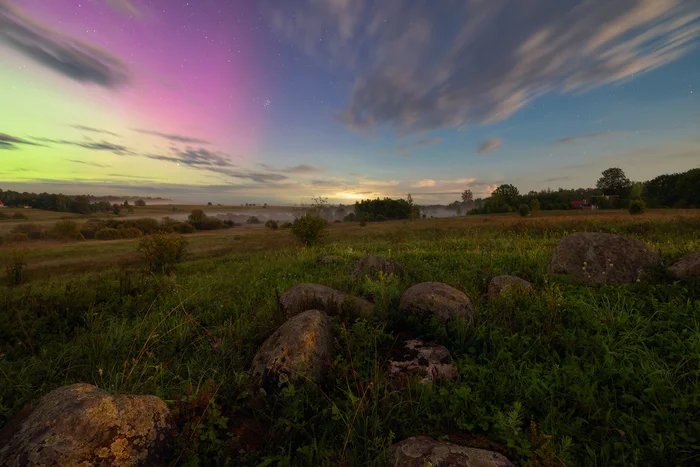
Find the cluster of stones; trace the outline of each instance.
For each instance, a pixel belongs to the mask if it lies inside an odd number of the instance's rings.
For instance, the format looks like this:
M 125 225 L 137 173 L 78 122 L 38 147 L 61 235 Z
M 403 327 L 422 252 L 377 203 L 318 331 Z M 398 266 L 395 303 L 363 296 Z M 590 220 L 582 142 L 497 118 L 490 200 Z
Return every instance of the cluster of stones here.
M 0 465 L 12 467 L 27 466 L 76 466 L 91 465 L 136 466 L 164 465 L 169 458 L 175 432 L 172 416 L 163 401 L 154 396 L 114 395 L 88 384 L 75 384 L 57 389 L 29 404 L 0 432 Z M 373 314 L 373 303 L 322 285 L 300 284 L 286 291 L 280 298 L 279 306 L 287 319 L 263 344 L 253 359 L 251 370 L 254 383 L 266 392 L 274 392 L 289 381 L 300 380 L 321 382 L 332 357 L 333 339 L 331 317 L 348 315 L 367 316 Z M 551 255 L 549 273 L 567 275 L 584 284 L 627 284 L 637 282 L 645 269 L 661 262 L 658 255 L 644 243 L 634 239 L 604 233 L 575 233 L 562 239 Z M 489 467 L 512 466 L 511 462 L 500 454 L 419 436 L 404 440 L 392 446 L 389 453 L 391 465 L 408 467 L 425 465 Z M 449 352 L 445 347 L 415 339 L 404 340 L 393 352 L 386 369 L 388 378 L 400 384 L 413 377 L 425 384 L 457 377 L 457 369 Z M 443 323 L 458 317 L 470 321 L 475 317 L 474 305 L 466 294 L 448 285 L 433 281 L 414 285 L 405 291 L 400 300 L 400 312 L 433 316 Z M 352 275 L 406 274 L 406 267 L 397 260 L 367 254 L 355 265 Z M 496 276 L 488 284 L 488 298 L 493 301 L 506 294 L 532 291 L 531 283 L 514 276 Z M 700 250 L 684 256 L 667 269 L 676 278 L 700 277 Z M 343 261 L 338 257 L 324 257 L 319 264 L 334 264 Z

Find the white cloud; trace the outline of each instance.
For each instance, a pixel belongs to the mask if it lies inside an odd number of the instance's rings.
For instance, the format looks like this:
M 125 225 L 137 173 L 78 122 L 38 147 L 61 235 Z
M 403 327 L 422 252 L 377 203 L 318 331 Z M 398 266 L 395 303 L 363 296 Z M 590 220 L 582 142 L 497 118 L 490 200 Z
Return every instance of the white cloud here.
M 478 150 L 478 154 L 485 154 L 494 151 L 502 145 L 502 139 L 490 139 L 484 141 L 479 145 Z
M 412 188 L 419 188 L 432 187 L 436 185 L 436 181 L 431 179 L 425 179 L 417 182 L 411 185 Z

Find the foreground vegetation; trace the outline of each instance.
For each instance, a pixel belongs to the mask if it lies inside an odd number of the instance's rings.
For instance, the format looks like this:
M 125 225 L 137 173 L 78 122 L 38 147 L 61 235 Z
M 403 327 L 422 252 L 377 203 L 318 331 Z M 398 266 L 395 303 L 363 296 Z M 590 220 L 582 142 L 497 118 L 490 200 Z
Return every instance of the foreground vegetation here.
M 367 225 L 347 224 L 332 226 L 323 247 L 298 248 L 288 232 L 269 232 L 248 238 L 193 236 L 191 252 L 206 243 L 221 240 L 214 255 L 193 256 L 168 275 L 148 273 L 145 266 L 104 267 L 94 272 L 0 288 L 0 427 L 27 402 L 59 386 L 80 381 L 91 383 L 109 391 L 154 394 L 166 400 L 176 416 L 179 432 L 174 461 L 182 465 L 382 465 L 387 446 L 411 435 L 423 434 L 499 451 L 523 465 L 697 465 L 700 441 L 700 283 L 673 281 L 660 268 L 634 286 L 587 288 L 545 273 L 549 255 L 560 238 L 574 231 L 606 231 L 636 237 L 655 247 L 666 265 L 683 254 L 700 249 L 700 216 L 623 218 L 566 216 L 538 220 L 509 217 L 507 223 L 491 217 L 406 221 Z M 377 306 L 376 316 L 366 320 L 337 320 L 334 360 L 329 363 L 329 379 L 321 386 L 291 385 L 276 396 L 265 398 L 249 385 L 248 367 L 257 348 L 283 320 L 276 303 L 278 294 L 302 281 L 320 283 L 371 299 Z M 387 384 L 383 369 L 387 354 L 400 337 L 420 335 L 449 347 L 461 371 L 456 381 L 397 389 Z M 438 280 L 461 289 L 475 301 L 478 319 L 474 325 L 406 322 L 397 312 L 399 297 L 411 284 Z M 374 251 L 403 261 L 412 272 L 408 277 L 352 278 L 350 272 L 357 258 Z M 513 273 L 534 283 L 536 293 L 487 302 L 484 297 L 491 276 Z M 139 240 L 69 246 L 76 256 L 86 247 L 136 249 Z M 326 253 L 341 256 L 342 264 L 320 266 L 315 260 Z M 39 257 L 27 255 L 28 266 Z

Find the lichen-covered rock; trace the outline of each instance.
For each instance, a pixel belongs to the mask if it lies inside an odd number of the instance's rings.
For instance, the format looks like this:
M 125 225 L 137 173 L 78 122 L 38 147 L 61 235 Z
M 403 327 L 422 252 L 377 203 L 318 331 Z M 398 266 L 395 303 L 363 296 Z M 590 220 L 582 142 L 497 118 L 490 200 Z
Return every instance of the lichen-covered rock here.
M 300 379 L 318 382 L 323 378 L 331 358 L 332 344 L 332 332 L 330 319 L 324 311 L 316 310 L 308 310 L 289 319 L 272 334 L 261 346 L 254 358 L 251 370 L 254 381 L 267 392 L 273 392 L 289 381 Z
M 439 345 L 426 343 L 417 339 L 406 340 L 400 347 L 392 350 L 387 367 L 387 374 L 391 380 L 401 384 L 415 377 L 420 378 L 420 383 L 429 384 L 439 380 L 447 380 L 456 378 L 458 374 L 458 369 L 453 363 L 452 357 L 448 349 Z
M 645 268 L 659 262 L 659 257 L 651 248 L 639 240 L 612 234 L 588 232 L 578 232 L 563 238 L 558 244 L 552 254 L 549 265 L 550 273 L 568 275 L 585 284 L 605 284 L 614 285 L 634 283 L 640 276 Z
M 286 316 L 290 317 L 311 309 L 316 309 L 325 311 L 329 316 L 336 316 L 340 314 L 349 314 L 370 315 L 373 311 L 373 305 L 369 302 L 365 300 L 319 284 L 299 284 L 286 291 L 280 298 L 280 304 L 282 311 Z
M 66 467 L 73 466 L 150 466 L 165 465 L 171 455 L 171 444 L 174 434 L 174 425 L 169 411 L 163 401 L 154 396 L 122 395 L 111 394 L 90 384 L 74 384 L 51 391 L 26 407 L 5 427 L 0 432 L 0 465 L 7 467 L 46 466 Z
M 521 291 L 520 292 L 531 289 L 531 284 L 527 281 L 516 276 L 504 275 L 500 275 L 491 279 L 488 286 L 488 298 L 493 299 L 497 298 L 504 294 Z
M 342 262 L 342 261 L 341 257 L 334 255 L 328 255 L 320 258 L 317 261 L 318 264 L 323 265 L 337 264 Z
M 367 254 L 356 263 L 352 276 L 359 277 L 367 275 L 373 278 L 377 277 L 379 273 L 399 275 L 406 273 L 406 267 L 399 261 L 379 255 L 375 255 Z
M 425 436 L 418 436 L 409 438 L 391 446 L 389 450 L 389 460 L 391 467 L 424 467 L 428 466 L 441 467 L 513 467 L 512 463 L 501 454 L 485 450 L 465 447 L 443 441 L 437 441 Z
M 453 318 L 460 317 L 470 320 L 474 318 L 474 308 L 469 298 L 462 292 L 445 284 L 434 282 L 428 282 L 415 285 L 405 291 L 400 300 L 400 310 L 407 313 L 428 313 L 436 316 L 441 322 L 445 322 Z
M 681 278 L 700 277 L 700 251 L 696 251 L 682 257 L 668 268 L 670 274 L 677 278 Z

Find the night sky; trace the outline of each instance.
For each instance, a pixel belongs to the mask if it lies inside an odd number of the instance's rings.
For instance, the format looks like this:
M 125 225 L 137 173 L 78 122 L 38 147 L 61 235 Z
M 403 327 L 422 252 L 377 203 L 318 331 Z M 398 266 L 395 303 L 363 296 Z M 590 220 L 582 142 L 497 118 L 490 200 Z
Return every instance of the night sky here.
M 315 195 L 346 203 L 365 197 L 411 195 L 419 202 L 451 202 L 466 188 L 485 197 L 500 183 L 513 183 L 523 192 L 547 188 L 592 186 L 602 170 L 619 165 L 635 182 L 700 166 L 700 1 L 689 0 L 0 0 L 0 188 L 50 192 L 158 196 L 184 201 L 296 203 Z

